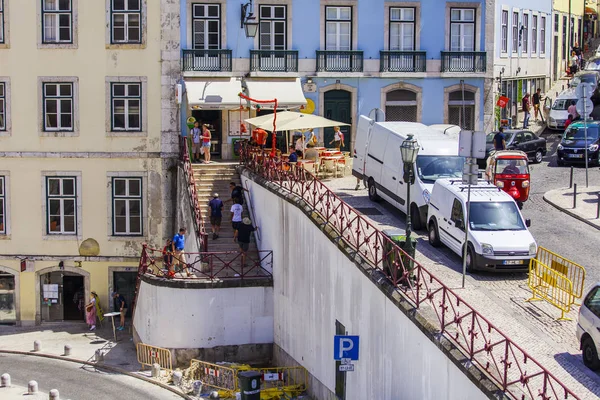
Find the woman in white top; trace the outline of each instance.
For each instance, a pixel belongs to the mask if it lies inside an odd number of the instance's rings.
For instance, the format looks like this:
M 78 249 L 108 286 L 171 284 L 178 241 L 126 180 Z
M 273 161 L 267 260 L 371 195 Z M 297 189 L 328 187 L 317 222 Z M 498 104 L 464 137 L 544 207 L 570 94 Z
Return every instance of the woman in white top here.
M 328 144 L 333 144 L 335 148 L 339 151 L 344 145 L 343 134 L 340 130 L 340 126 L 335 126 L 334 129 L 334 139 Z

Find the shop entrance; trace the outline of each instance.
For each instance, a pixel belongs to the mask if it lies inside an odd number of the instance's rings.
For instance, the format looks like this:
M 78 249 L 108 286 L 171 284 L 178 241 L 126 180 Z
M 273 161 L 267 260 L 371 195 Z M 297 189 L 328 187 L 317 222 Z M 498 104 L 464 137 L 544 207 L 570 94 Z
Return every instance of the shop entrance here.
M 0 272 L 0 324 L 14 324 L 16 323 L 15 284 L 15 279 L 14 275 L 2 272 Z
M 325 118 L 331 119 L 337 121 L 351 124 L 351 93 L 345 90 L 331 90 L 324 93 L 324 104 Z M 344 145 L 341 150 L 348 151 L 350 147 L 351 137 L 350 130 L 351 126 L 341 126 L 340 129 L 344 136 Z M 329 148 L 333 146 L 331 143 L 334 137 L 334 127 L 324 128 L 324 146 Z
M 222 116 L 220 110 L 192 110 L 192 116 L 201 124 L 199 125 L 206 124 L 211 133 L 211 156 L 214 156 L 219 159 L 221 155 L 223 133 L 222 128 Z
M 41 318 L 42 322 L 62 321 L 79 321 L 84 320 L 84 309 L 86 302 L 85 294 L 84 277 L 78 274 L 65 271 L 56 271 L 45 274 L 40 277 L 41 313 Z
M 125 298 L 127 306 L 127 310 L 126 317 L 131 317 L 132 311 L 132 304 L 134 299 L 135 293 L 136 284 L 137 276 L 137 272 L 113 272 L 113 284 L 116 291 Z M 118 306 L 115 304 L 113 304 L 113 309 L 118 312 Z M 112 302 L 115 302 L 114 298 Z

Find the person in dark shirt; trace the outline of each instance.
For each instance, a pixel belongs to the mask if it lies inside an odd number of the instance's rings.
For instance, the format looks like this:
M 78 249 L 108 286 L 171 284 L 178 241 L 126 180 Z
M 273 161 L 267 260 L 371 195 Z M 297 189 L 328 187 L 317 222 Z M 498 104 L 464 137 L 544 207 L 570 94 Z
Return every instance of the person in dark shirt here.
M 213 199 L 209 201 L 210 216 L 210 220 L 213 236 L 213 240 L 216 240 L 219 236 L 220 229 L 222 218 L 222 210 L 224 206 L 223 202 L 219 198 L 219 194 L 214 192 Z
M 504 131 L 503 127 L 500 127 L 498 132 L 495 135 L 493 139 L 494 143 L 494 146 L 495 150 L 505 150 L 506 148 L 505 135 L 504 137 L 503 131 Z
M 298 160 L 298 155 L 296 151 L 291 153 L 290 154 L 288 157 L 288 162 L 297 162 Z
M 116 329 L 119 330 L 124 330 L 125 321 L 125 317 L 127 310 L 127 304 L 125 299 L 123 295 L 119 294 L 118 291 L 114 291 L 116 292 L 113 292 L 113 298 L 116 299 L 117 305 L 118 310 L 119 308 L 120 316 L 120 326 Z
M 538 88 L 532 97 L 533 103 L 535 121 L 537 122 L 538 120 L 538 113 L 540 113 L 541 92 L 541 88 Z
M 237 241 L 240 248 L 240 252 L 242 253 L 242 266 L 246 266 L 246 254 L 249 248 L 251 233 L 258 229 L 252 226 L 252 221 L 247 217 L 242 220 L 242 224 L 240 224 L 234 233 L 234 241 Z
M 241 186 L 236 185 L 235 182 L 230 182 L 231 196 L 231 198 L 226 202 L 231 202 L 235 204 L 236 204 L 235 199 L 238 199 L 237 204 L 243 205 L 244 203 L 244 198 L 243 193 L 244 191 L 248 192 L 249 191 Z

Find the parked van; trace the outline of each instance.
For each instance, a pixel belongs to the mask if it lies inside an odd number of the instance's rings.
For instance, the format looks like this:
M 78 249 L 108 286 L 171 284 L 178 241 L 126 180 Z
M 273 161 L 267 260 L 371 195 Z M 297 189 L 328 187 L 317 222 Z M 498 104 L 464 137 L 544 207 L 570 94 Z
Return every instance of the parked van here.
M 434 182 L 440 177 L 453 178 L 461 177 L 465 158 L 458 156 L 458 137 L 453 138 L 423 124 L 408 122 L 377 122 L 365 116 L 360 116 L 357 130 L 355 146 L 355 159 L 353 165 L 353 175 L 366 182 L 371 200 L 376 201 L 381 197 L 405 213 L 410 209 L 413 228 L 418 229 L 425 227 L 429 198 Z M 404 170 L 400 147 L 409 134 L 413 134 L 420 147 L 415 167 L 415 180 L 411 187 L 411 205 L 406 204 L 407 189 L 403 180 Z
M 565 122 L 568 117 L 568 108 L 574 100 L 576 105 L 578 99 L 575 93 L 575 88 L 569 88 L 559 94 L 551 108 L 549 113 L 548 122 L 548 128 L 555 130 L 560 130 L 564 129 Z M 591 114 L 593 110 L 590 110 L 590 114 Z M 576 117 L 575 115 L 572 117 Z
M 462 180 L 439 179 L 435 183 L 432 191 L 427 220 L 429 243 L 435 247 L 444 244 L 462 258 L 465 240 L 465 223 L 469 222 L 466 268 L 470 272 L 477 270 L 506 271 L 528 271 L 529 260 L 537 254 L 537 244 L 528 229 L 530 221 L 524 220 L 516 203 L 510 195 L 499 188 L 481 179 L 477 185 L 471 186 L 470 204 L 470 215 L 467 210 L 467 185 L 462 184 Z
M 429 125 L 430 128 L 437 130 L 451 137 L 455 137 L 458 138 L 462 129 L 459 126 L 450 124 L 432 124 L 434 125 Z

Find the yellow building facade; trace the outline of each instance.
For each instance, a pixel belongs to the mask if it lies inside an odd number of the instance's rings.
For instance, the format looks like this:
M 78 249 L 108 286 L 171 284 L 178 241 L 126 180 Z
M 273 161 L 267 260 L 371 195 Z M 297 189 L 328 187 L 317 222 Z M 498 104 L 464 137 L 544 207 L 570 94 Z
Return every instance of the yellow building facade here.
M 552 81 L 555 81 L 564 76 L 566 69 L 569 64 L 571 49 L 574 44 L 577 43 L 583 46 L 584 41 L 583 31 L 586 0 L 553 0 L 552 45 Z
M 118 290 L 131 303 L 142 243 L 163 247 L 164 238 L 172 235 L 178 155 L 178 120 L 175 88 L 179 71 L 178 4 L 157 0 L 60 0 L 0 0 L 0 323 L 33 324 L 84 319 L 82 306 L 95 291 L 104 310 L 112 309 L 111 291 Z

